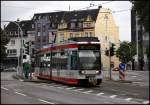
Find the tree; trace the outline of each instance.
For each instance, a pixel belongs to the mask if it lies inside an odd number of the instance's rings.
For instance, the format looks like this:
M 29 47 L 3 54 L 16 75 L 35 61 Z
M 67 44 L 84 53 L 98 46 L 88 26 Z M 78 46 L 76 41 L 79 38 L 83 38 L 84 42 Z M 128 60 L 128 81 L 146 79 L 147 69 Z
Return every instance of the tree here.
M 136 53 L 136 49 L 135 44 L 131 44 L 131 42 L 123 41 L 125 42 L 121 42 L 120 46 L 116 51 L 116 56 L 119 57 L 120 61 L 127 63 L 127 62 L 131 61 L 133 57 Z
M 6 49 L 5 45 L 9 42 L 9 37 L 8 39 L 7 35 L 5 35 L 4 31 L 1 27 L 1 35 L 0 33 L 1 37 L 1 43 L 0 41 L 1 52 L 1 61 L 2 63 L 4 59 L 7 55 L 6 53 Z
M 138 18 L 139 16 L 139 20 L 140 24 L 142 24 L 143 25 L 146 32 L 149 32 L 149 0 L 139 1 L 131 0 L 132 5 L 133 3 L 132 9 L 136 11 L 137 13 Z

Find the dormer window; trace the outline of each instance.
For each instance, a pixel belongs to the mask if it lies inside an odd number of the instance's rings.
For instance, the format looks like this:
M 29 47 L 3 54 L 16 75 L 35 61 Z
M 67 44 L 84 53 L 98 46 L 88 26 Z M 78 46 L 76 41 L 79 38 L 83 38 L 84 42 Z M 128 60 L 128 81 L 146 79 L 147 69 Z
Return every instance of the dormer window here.
M 71 28 L 75 28 L 75 23 L 71 23 Z

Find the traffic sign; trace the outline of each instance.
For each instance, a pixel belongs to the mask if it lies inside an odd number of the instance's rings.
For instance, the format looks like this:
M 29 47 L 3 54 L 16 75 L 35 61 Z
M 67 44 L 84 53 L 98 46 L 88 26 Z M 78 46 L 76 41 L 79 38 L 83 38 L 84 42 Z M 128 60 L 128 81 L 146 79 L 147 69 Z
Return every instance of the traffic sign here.
M 127 66 L 123 63 L 120 63 L 119 66 L 120 70 L 125 70 L 125 66 Z

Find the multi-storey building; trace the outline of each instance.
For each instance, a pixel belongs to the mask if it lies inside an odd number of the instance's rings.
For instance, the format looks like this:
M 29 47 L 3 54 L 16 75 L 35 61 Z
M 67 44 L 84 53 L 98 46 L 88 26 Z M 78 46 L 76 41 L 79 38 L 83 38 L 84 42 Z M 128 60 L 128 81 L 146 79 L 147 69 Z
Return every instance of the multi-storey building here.
M 149 48 L 149 32 L 145 32 L 144 27 L 138 22 L 139 18 L 136 15 L 136 11 L 132 10 L 131 11 L 131 40 L 132 44 L 135 44 L 137 49 L 137 39 L 138 41 L 138 54 L 135 54 L 137 55 L 133 58 L 134 60 L 135 68 L 133 69 L 142 70 L 148 70 L 149 66 L 149 60 L 146 54 L 146 49 Z M 137 37 L 138 35 L 138 39 Z
M 109 48 L 109 42 L 116 44 L 116 48 L 120 47 L 119 46 L 119 29 L 117 25 L 115 23 L 110 9 L 106 9 L 102 8 L 99 7 L 98 9 L 94 9 L 75 11 L 65 11 L 46 13 L 42 13 L 34 14 L 33 19 L 31 19 L 35 22 L 36 42 L 35 40 L 36 47 L 37 49 L 42 47 L 44 45 L 52 43 L 54 36 L 56 36 L 56 43 L 60 43 L 61 42 L 70 39 L 68 38 L 79 37 L 91 37 L 93 36 L 98 37 L 101 42 L 101 48 L 102 60 L 103 66 L 108 68 L 109 66 L 109 59 L 106 55 L 105 57 L 105 50 Z M 119 62 L 118 58 L 114 57 L 112 57 L 112 64 L 113 62 L 115 66 L 118 66 Z
M 10 39 L 9 43 L 6 45 L 7 49 L 6 51 L 7 53 L 7 58 L 5 60 L 5 64 L 8 64 L 6 65 L 7 67 L 10 66 L 17 67 L 18 65 L 18 60 L 20 60 L 20 54 L 21 42 L 21 38 L 20 31 L 17 25 L 12 22 L 10 22 L 4 30 L 6 34 L 7 34 Z M 26 43 L 28 41 L 34 41 L 35 39 L 35 34 L 34 29 L 35 31 L 34 27 L 35 28 L 33 21 L 29 20 L 25 20 L 27 21 L 22 21 L 20 22 L 16 21 L 19 25 L 21 28 L 23 32 L 23 43 Z M 25 49 L 23 45 L 23 54 L 25 54 Z

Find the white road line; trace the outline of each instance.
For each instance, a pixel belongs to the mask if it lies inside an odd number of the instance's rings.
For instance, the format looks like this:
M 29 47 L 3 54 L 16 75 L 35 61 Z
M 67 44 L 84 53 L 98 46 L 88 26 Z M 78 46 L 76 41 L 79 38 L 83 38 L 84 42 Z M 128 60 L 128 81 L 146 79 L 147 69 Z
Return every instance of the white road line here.
M 56 87 L 59 88 L 63 89 L 63 87 Z
M 5 90 L 9 90 L 9 89 L 2 87 L 1 88 Z
M 85 89 L 75 89 L 77 90 L 73 90 L 76 91 L 80 91 Z
M 54 103 L 47 101 L 46 101 L 42 99 L 37 99 L 40 101 L 50 104 L 54 104 Z
M 100 92 L 102 93 L 95 94 L 98 96 L 102 95 L 103 94 L 105 93 Z
M 144 101 L 143 104 L 148 104 L 150 102 L 148 101 Z
M 23 91 L 20 89 L 13 89 L 16 91 Z
M 27 95 L 17 92 L 14 93 L 24 96 L 25 96 Z
M 25 80 L 19 79 L 20 81 L 24 81 Z
M 73 87 L 69 88 L 64 88 L 68 90 L 76 88 L 77 87 Z
M 128 101 L 132 100 L 132 98 L 127 98 L 124 100 Z
M 138 77 L 136 76 L 131 76 L 134 77 Z
M 86 93 L 87 94 L 94 91 L 90 90 L 88 91 L 83 92 L 81 93 Z
M 111 96 L 110 97 L 110 98 L 114 98 L 118 95 L 113 95 Z

